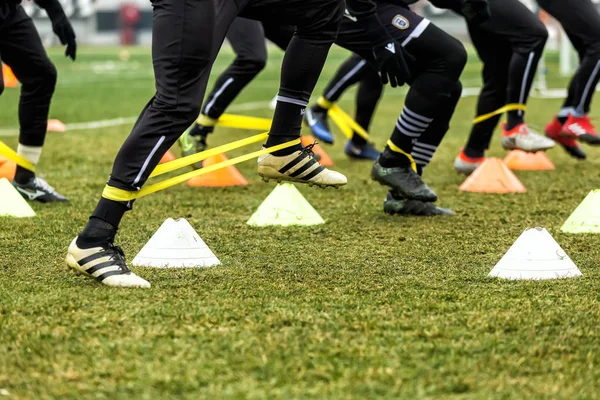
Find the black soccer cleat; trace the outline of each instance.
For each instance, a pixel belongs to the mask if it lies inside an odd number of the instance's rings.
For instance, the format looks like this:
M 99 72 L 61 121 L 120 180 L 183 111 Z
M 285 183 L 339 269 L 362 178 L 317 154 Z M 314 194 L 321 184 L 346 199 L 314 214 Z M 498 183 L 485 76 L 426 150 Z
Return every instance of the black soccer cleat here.
M 421 216 L 451 216 L 455 214 L 452 210 L 436 206 L 434 203 L 428 202 L 424 202 L 417 200 L 408 200 L 390 190 L 385 199 L 383 204 L 385 213 L 390 215 Z
M 371 173 L 372 179 L 393 189 L 398 194 L 407 199 L 412 199 L 427 202 L 434 202 L 438 199 L 436 193 L 424 183 L 421 178 L 410 166 L 406 167 L 400 167 L 386 168 L 381 166 L 378 159 L 373 165 Z
M 27 183 L 23 184 L 12 181 L 13 185 L 18 192 L 27 200 L 32 201 L 38 201 L 43 203 L 58 202 L 66 202 L 69 200 L 60 194 L 42 178 L 36 177 L 32 177 Z

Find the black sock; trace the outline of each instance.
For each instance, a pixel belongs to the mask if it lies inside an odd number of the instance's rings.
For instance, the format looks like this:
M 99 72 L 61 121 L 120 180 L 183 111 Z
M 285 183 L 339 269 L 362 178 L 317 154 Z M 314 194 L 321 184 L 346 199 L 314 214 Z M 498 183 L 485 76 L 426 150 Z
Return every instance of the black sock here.
M 35 177 L 35 173 L 18 165 L 17 165 L 15 174 L 14 181 L 19 184 L 25 184 Z
M 266 147 L 270 147 L 291 141 L 300 137 L 300 133 L 303 114 L 304 114 L 305 106 L 288 102 L 278 101 L 274 115 L 270 132 L 266 143 Z M 287 148 L 271 153 L 276 156 L 285 156 L 302 149 L 301 143 Z
M 509 111 L 507 115 L 506 130 L 510 130 L 514 128 L 520 124 L 524 122 L 523 112 L 519 111 Z
M 352 135 L 351 141 L 354 145 L 360 148 L 364 147 L 367 143 L 367 141 L 361 136 L 355 132 L 353 132 L 353 137 Z
M 125 212 L 131 207 L 124 203 L 101 198 L 97 206 L 84 229 L 78 237 L 77 245 L 83 248 L 93 247 L 113 242 L 120 222 Z
M 384 150 L 379 157 L 378 162 L 381 166 L 385 168 L 406 167 L 411 167 L 411 161 L 406 155 L 396 152 L 392 151 L 387 145 Z
M 484 157 L 484 151 L 476 149 L 468 148 L 470 147 L 465 147 L 463 150 L 464 153 L 467 157 L 472 158 L 479 158 Z

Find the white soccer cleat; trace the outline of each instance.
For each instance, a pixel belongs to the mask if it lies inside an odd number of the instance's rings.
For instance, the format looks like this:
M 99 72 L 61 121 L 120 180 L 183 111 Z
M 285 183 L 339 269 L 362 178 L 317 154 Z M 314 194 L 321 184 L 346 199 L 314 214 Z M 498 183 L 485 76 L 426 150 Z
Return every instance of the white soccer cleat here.
M 469 175 L 473 172 L 485 161 L 485 157 L 473 158 L 469 157 L 465 154 L 463 148 L 455 159 L 454 164 L 455 171 L 460 174 Z
M 91 277 L 108 286 L 119 287 L 131 287 L 150 288 L 150 283 L 130 271 L 126 264 L 123 251 L 118 247 L 111 244 L 106 247 L 97 247 L 86 249 L 79 248 L 76 243 L 77 236 L 71 243 L 68 249 L 66 260 L 67 265 L 77 271 Z
M 264 155 L 258 158 L 258 173 L 265 181 L 274 180 L 279 182 L 286 181 L 308 184 L 310 186 L 316 185 L 322 188 L 329 187 L 339 187 L 347 184 L 347 178 L 342 174 L 338 172 L 330 170 L 324 167 L 315 159 L 312 150 L 312 144 L 303 149 L 286 156 L 275 156 L 270 154 Z
M 538 133 L 528 128 L 526 124 L 522 123 L 509 131 L 506 130 L 505 123 L 502 127 L 502 135 L 501 142 L 504 149 L 509 150 L 522 150 L 528 152 L 544 151 L 554 147 L 555 143 L 553 140 Z

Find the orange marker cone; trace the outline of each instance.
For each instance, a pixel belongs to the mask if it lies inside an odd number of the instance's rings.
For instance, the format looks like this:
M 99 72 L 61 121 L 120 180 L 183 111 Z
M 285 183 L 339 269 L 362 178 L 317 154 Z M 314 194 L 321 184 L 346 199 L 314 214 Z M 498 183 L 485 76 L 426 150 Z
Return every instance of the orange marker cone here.
M 163 156 L 160 161 L 160 163 L 164 163 L 172 161 L 176 159 L 176 158 L 173 153 L 169 150 L 167 150 L 167 151 Z
M 463 183 L 458 189 L 462 191 L 484 193 L 521 193 L 526 191 L 525 187 L 506 165 L 499 158 L 487 158 Z
M 191 179 L 187 181 L 187 185 L 195 187 L 214 187 L 237 186 L 241 186 L 248 185 L 248 182 L 235 166 L 230 166 Z M 211 165 L 219 163 L 228 160 L 225 154 L 220 154 L 216 156 L 210 157 L 203 161 L 203 167 L 205 168 Z
M 520 150 L 513 150 L 504 158 L 504 162 L 509 169 L 513 170 L 536 171 L 549 170 L 554 170 L 555 166 L 554 165 L 544 152 L 531 153 Z
M 54 132 L 64 132 L 66 131 L 66 127 L 64 123 L 57 119 L 49 119 L 47 125 L 47 131 Z
M 314 153 L 320 156 L 319 163 L 324 166 L 331 166 L 334 164 L 333 161 L 327 154 L 319 144 L 317 144 L 312 149 Z M 302 136 L 301 141 L 303 146 L 307 146 L 314 143 L 315 141 L 314 137 L 310 136 Z
M 10 88 L 17 87 L 18 85 L 18 80 L 9 66 L 5 64 L 2 64 L 2 72 L 4 83 L 5 88 Z
M 7 159 L 7 158 L 0 156 L 0 179 L 5 178 L 12 181 L 14 178 L 16 170 L 16 163 L 13 161 Z

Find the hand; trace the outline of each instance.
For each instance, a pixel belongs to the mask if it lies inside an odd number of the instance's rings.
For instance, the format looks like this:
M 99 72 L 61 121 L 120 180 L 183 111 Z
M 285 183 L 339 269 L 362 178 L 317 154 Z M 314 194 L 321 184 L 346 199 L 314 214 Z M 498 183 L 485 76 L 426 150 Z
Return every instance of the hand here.
M 66 45 L 65 56 L 69 57 L 74 61 L 76 58 L 76 38 L 75 33 L 70 23 L 64 14 L 55 20 L 51 18 L 53 30 L 60 40 L 61 44 Z
M 461 0 L 462 4 L 461 6 L 461 10 L 466 19 L 471 23 L 475 24 L 479 24 L 484 22 L 490 18 L 490 10 L 489 5 L 487 0 Z
M 391 37 L 389 42 L 378 45 L 373 48 L 373 52 L 380 74 L 382 83 L 387 85 L 388 81 L 392 87 L 403 86 L 410 77 L 410 72 L 406 63 L 404 55 L 404 49 L 396 42 Z

